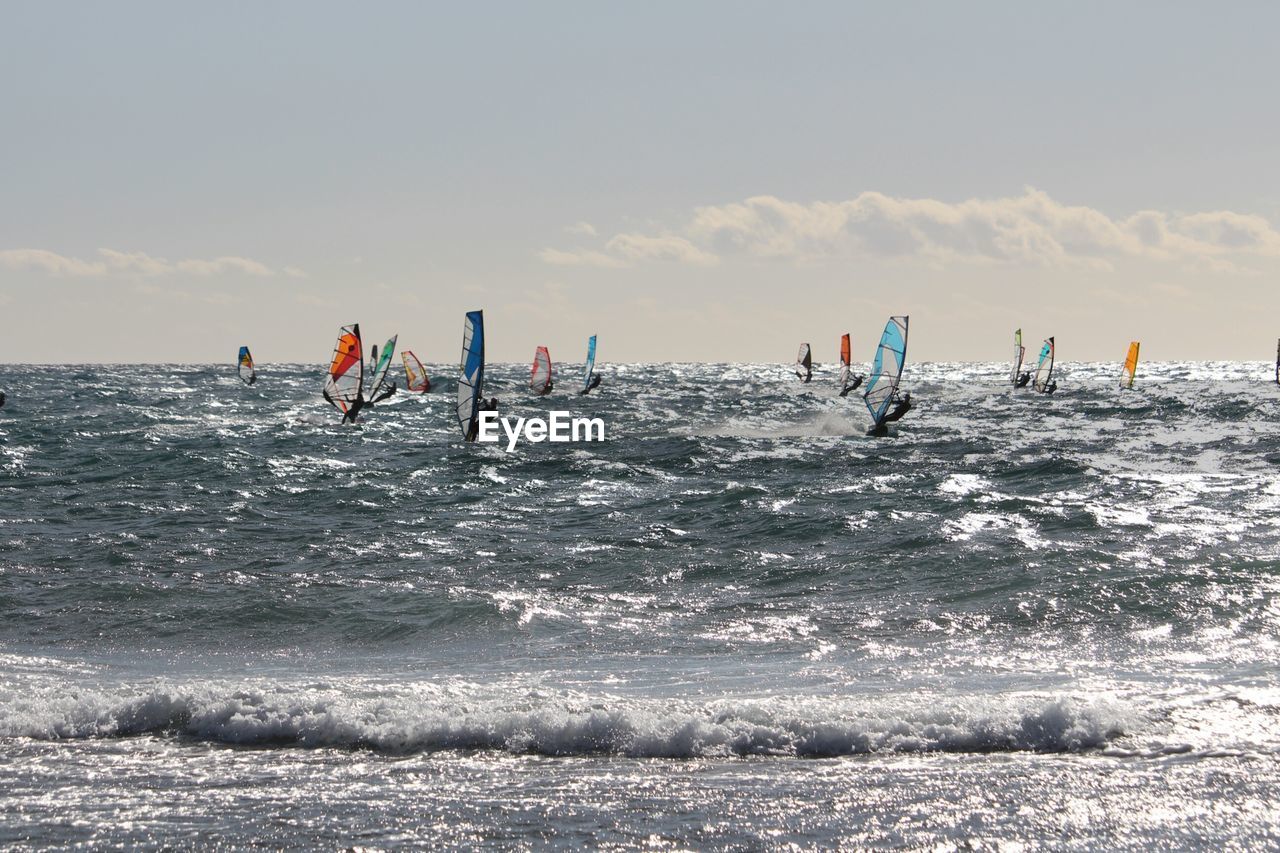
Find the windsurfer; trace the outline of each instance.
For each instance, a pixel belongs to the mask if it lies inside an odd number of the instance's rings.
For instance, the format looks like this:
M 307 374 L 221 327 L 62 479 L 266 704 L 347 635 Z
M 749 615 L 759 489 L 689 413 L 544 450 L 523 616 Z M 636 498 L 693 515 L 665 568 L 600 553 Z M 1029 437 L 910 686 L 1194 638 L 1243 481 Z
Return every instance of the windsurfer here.
M 1057 385 L 1056 380 L 1046 385 L 1044 389 L 1043 393 L 1050 394 L 1054 393 L 1057 389 Z
M 906 392 L 901 398 L 897 398 L 897 403 L 894 409 L 890 412 L 882 419 L 881 423 L 895 422 L 899 420 L 909 411 L 913 408 L 911 401 L 911 397 L 910 392 Z
M 852 376 L 851 380 L 848 382 L 840 393 L 841 398 L 848 395 L 850 391 L 854 390 L 860 386 L 865 378 L 863 374 L 857 374 Z
M 544 396 L 550 393 L 553 389 L 553 383 L 550 381 L 548 381 L 539 393 L 540 396 Z
M 343 413 L 343 423 L 355 423 L 357 419 L 359 411 L 367 404 L 363 397 L 358 397 L 347 410 Z M 324 399 L 332 405 L 337 405 L 326 389 L 322 393 Z
M 601 384 L 601 377 L 597 374 L 593 374 L 591 379 L 588 384 L 580 393 L 580 395 L 584 395 L 597 387 Z
M 1024 372 L 1018 375 L 1015 385 L 1015 388 L 1023 388 L 1030 382 L 1031 378 L 1030 372 Z

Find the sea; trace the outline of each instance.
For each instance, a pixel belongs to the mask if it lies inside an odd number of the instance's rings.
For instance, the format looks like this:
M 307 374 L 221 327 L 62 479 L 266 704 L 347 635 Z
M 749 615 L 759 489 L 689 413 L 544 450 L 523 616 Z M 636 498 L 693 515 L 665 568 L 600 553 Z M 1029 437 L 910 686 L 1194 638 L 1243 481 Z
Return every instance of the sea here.
M 916 405 L 889 438 L 867 438 L 868 414 L 857 392 L 840 399 L 832 364 L 802 385 L 788 366 L 760 364 L 602 365 L 603 386 L 579 397 L 580 365 L 557 365 L 557 387 L 548 398 L 530 394 L 528 365 L 490 365 L 486 386 L 507 416 L 544 417 L 553 409 L 604 421 L 604 442 L 465 445 L 453 413 L 457 365 L 431 365 L 432 393 L 396 395 L 347 427 L 320 397 L 321 365 L 265 364 L 250 388 L 226 365 L 6 366 L 0 415 L 0 848 L 218 848 L 1003 849 L 1274 848 L 1280 844 L 1280 397 L 1268 363 L 1142 363 L 1133 390 L 1118 388 L 1119 364 L 1060 364 L 1054 396 L 1010 388 L 1007 364 L 912 363 L 903 381 Z

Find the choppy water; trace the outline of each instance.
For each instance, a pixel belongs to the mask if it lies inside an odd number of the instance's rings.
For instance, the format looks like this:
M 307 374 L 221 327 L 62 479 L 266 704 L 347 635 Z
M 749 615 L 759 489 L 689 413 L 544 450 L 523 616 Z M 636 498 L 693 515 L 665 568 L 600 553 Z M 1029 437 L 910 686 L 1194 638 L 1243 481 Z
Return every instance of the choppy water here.
M 893 439 L 866 439 L 862 402 L 836 398 L 829 368 L 804 387 L 778 365 L 611 366 L 599 395 L 530 398 L 524 366 L 490 368 L 505 413 L 532 415 L 554 407 L 605 418 L 605 444 L 523 445 L 515 453 L 458 442 L 449 393 L 398 397 L 343 429 L 317 395 L 320 368 L 269 364 L 247 389 L 224 367 L 31 367 L 6 370 L 0 422 L 0 844 L 382 846 L 405 844 L 773 846 L 987 844 L 1014 842 L 1060 846 L 1276 844 L 1280 839 L 1280 395 L 1265 364 L 1143 364 L 1135 392 L 1114 390 L 1115 365 L 1065 365 L 1055 398 L 1006 388 L 1003 365 L 913 364 L 907 383 L 920 402 Z

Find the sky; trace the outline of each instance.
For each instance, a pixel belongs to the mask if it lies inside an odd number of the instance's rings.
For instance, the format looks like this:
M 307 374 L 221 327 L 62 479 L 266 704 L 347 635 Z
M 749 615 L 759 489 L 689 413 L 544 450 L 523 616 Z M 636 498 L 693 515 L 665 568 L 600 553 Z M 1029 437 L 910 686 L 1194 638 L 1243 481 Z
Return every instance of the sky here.
M 855 357 L 869 359 L 889 314 L 911 315 L 910 360 L 1005 360 L 1018 326 L 1031 342 L 1055 334 L 1061 360 L 1121 360 L 1131 338 L 1149 359 L 1270 359 L 1280 328 L 1280 167 L 1277 163 L 1280 5 L 1265 3 L 586 2 L 488 3 L 168 2 L 60 3 L 0 1 L 0 313 L 2 362 L 230 362 L 245 343 L 260 363 L 327 361 L 339 325 L 359 321 L 368 342 L 396 334 L 426 362 L 456 362 L 464 312 L 484 308 L 490 360 L 525 361 L 543 344 L 557 361 L 580 361 L 588 334 L 599 334 L 601 361 L 791 361 L 800 341 L 812 342 L 817 361 L 834 361 L 841 332 L 851 332 Z

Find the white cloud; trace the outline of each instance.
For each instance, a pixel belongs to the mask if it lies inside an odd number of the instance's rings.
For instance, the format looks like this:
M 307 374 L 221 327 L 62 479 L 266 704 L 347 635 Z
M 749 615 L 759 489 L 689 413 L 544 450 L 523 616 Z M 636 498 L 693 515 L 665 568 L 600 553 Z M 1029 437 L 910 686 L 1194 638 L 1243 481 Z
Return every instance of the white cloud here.
M 564 266 L 584 266 L 608 268 L 615 268 L 625 266 L 625 262 L 620 259 L 596 250 L 577 249 L 566 251 L 548 248 L 540 251 L 539 256 L 545 263 Z
M 596 237 L 598 233 L 596 228 L 592 224 L 585 221 L 580 221 L 572 225 L 568 226 L 564 229 L 567 233 L 579 236 Z
M 631 233 L 623 233 L 615 236 L 608 241 L 606 248 L 629 261 L 671 261 L 701 266 L 715 265 L 719 260 L 715 255 L 701 249 L 685 238 L 673 235 L 653 236 Z
M 0 264 L 11 269 L 34 269 L 57 275 L 85 276 L 106 274 L 106 264 L 102 262 L 86 262 L 78 259 L 64 257 L 50 251 L 37 249 L 15 249 L 11 250 L 0 250 Z
M 1261 216 L 1224 211 L 1185 214 L 1146 210 L 1118 219 L 1088 207 L 1062 204 L 1041 191 L 1029 188 L 1020 196 L 950 202 L 927 198 L 899 198 L 868 191 L 846 201 L 794 202 L 763 194 L 735 203 L 697 207 L 688 223 L 676 232 L 653 235 L 622 233 L 607 241 L 605 251 L 545 249 L 540 255 L 545 262 L 616 266 L 654 260 L 709 266 L 731 255 L 810 262 L 831 258 L 867 257 L 941 263 L 1010 264 L 1049 267 L 1082 265 L 1106 268 L 1123 258 L 1188 263 L 1217 271 L 1242 271 L 1236 262 L 1248 257 L 1280 257 L 1280 232 Z
M 104 248 L 98 250 L 98 259 L 89 261 L 60 255 L 44 249 L 20 249 L 0 250 L 0 266 L 15 269 L 38 270 L 52 275 L 79 277 L 132 276 L 153 277 L 176 274 L 211 276 L 232 273 L 266 277 L 278 274 L 271 267 L 256 260 L 235 256 L 223 256 L 210 259 L 184 259 L 173 262 L 141 252 L 126 252 Z M 302 271 L 294 267 L 285 267 L 283 273 L 292 276 L 305 276 Z

